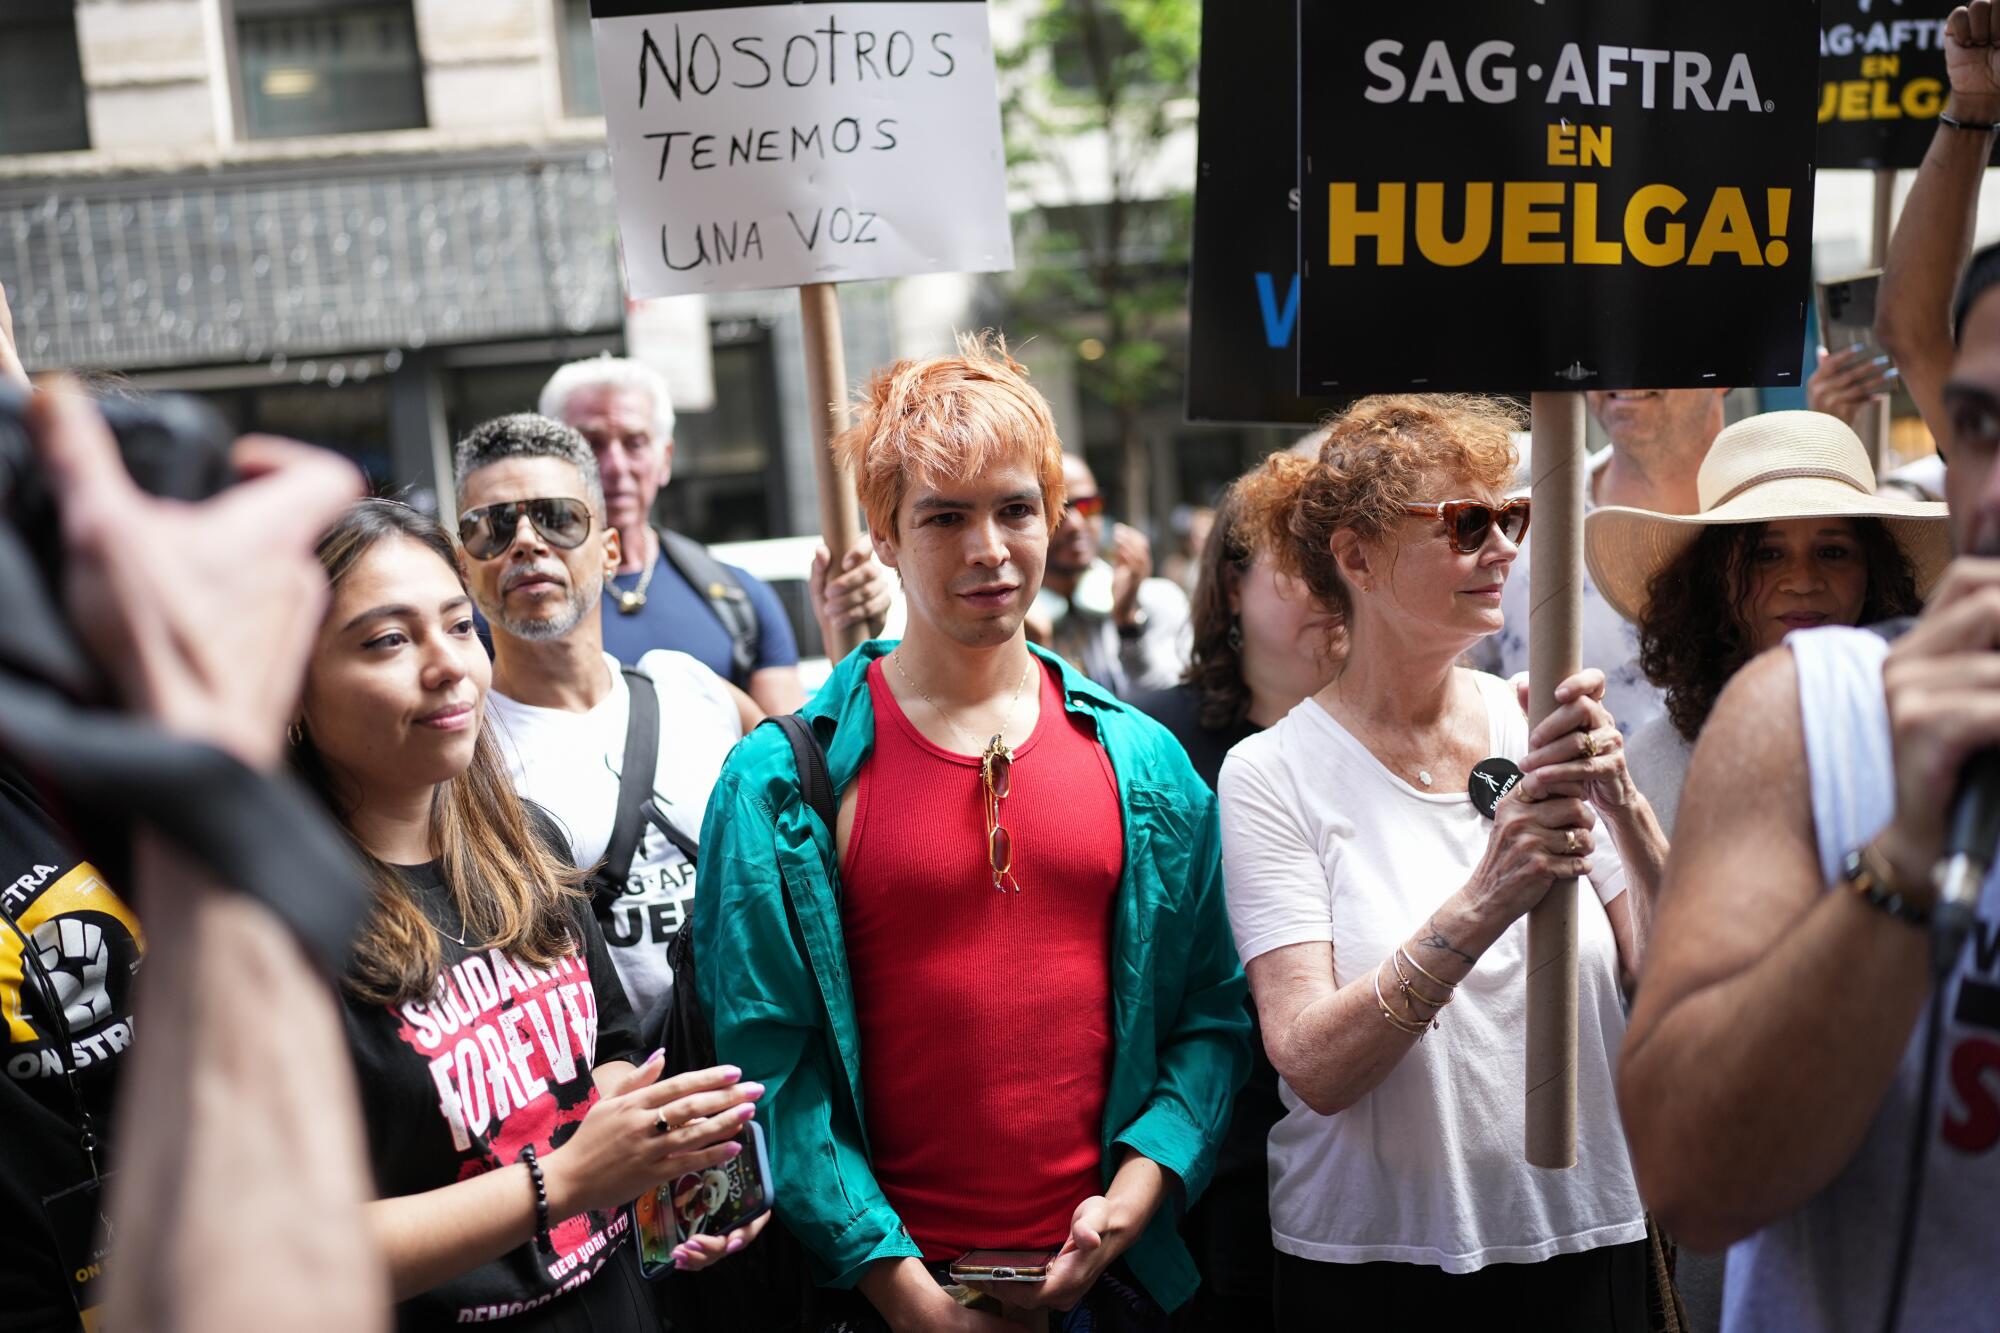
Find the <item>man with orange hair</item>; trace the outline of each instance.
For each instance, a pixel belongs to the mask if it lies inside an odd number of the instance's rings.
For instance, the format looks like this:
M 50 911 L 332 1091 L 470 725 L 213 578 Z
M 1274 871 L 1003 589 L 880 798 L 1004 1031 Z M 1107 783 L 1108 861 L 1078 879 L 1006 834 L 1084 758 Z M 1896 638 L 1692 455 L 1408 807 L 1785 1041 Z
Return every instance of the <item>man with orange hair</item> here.
M 1198 1283 L 1174 1216 L 1204 1188 L 1248 1057 L 1243 983 L 1222 901 L 1216 802 L 1169 733 L 1054 657 L 1028 645 L 1023 630 L 1064 504 L 1061 447 L 1046 403 L 999 343 L 971 340 L 955 356 L 900 362 L 876 374 L 839 449 L 857 477 L 879 559 L 900 573 L 908 609 L 907 636 L 853 653 L 805 710 L 839 802 L 832 829 L 811 809 L 785 736 L 763 727 L 737 747 L 716 786 L 705 824 L 693 923 L 700 997 L 713 1022 L 719 1056 L 763 1083 L 780 1217 L 817 1261 L 829 1304 L 856 1329 L 1001 1329 L 1000 1319 L 954 1300 L 941 1286 L 945 1268 L 971 1250 L 1027 1250 L 1047 1255 L 1046 1277 L 989 1291 L 1010 1307 L 1086 1308 L 1099 1329 L 1157 1329 Z

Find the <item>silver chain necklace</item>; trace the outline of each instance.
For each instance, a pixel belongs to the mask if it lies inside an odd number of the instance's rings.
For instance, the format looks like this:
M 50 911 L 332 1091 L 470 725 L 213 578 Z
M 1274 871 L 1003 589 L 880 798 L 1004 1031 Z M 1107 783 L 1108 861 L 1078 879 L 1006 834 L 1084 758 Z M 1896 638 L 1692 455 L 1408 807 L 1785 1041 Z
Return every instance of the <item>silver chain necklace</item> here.
M 606 590 L 615 594 L 617 611 L 625 615 L 635 614 L 646 605 L 647 591 L 662 557 L 656 554 L 654 559 L 648 562 L 636 587 L 632 589 L 618 589 L 608 584 Z
M 1026 681 L 1032 671 L 1034 659 L 1031 652 L 1005 714 L 999 732 L 987 747 L 981 747 L 975 742 L 971 744 L 970 753 L 977 754 L 986 749 L 1006 749 L 1005 738 Z M 900 648 L 889 655 L 899 674 L 947 724 L 962 741 L 972 740 L 955 721 L 914 679 L 900 661 Z

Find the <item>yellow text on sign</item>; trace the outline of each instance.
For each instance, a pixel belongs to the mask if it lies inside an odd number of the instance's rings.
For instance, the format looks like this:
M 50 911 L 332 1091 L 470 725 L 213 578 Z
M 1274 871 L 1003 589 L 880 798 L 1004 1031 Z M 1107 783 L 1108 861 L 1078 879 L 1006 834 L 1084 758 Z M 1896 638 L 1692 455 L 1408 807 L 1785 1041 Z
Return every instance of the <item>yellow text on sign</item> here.
M 1626 258 L 1647 267 L 1706 266 L 1731 258 L 1744 267 L 1784 265 L 1790 256 L 1786 240 L 1792 191 L 1783 187 L 1763 190 L 1763 226 L 1752 214 L 1751 191 L 1721 186 L 1702 204 L 1669 184 L 1639 186 L 1623 203 L 1602 201 L 1597 183 L 1553 181 L 1473 181 L 1450 187 L 1441 182 L 1384 182 L 1376 186 L 1373 207 L 1363 207 L 1357 182 L 1330 182 L 1327 263 L 1338 268 L 1360 264 L 1361 242 L 1370 241 L 1376 266 L 1404 265 L 1413 244 L 1419 261 L 1447 268 L 1466 266 L 1489 256 L 1498 237 L 1500 263 L 1507 265 L 1622 264 Z
M 1553 166 L 1611 167 L 1612 128 L 1608 126 L 1580 126 L 1559 121 L 1548 126 L 1547 163 Z
M 1935 118 L 1942 108 L 1945 98 L 1944 84 L 1936 78 L 1919 78 L 1908 81 L 1898 90 L 1888 78 L 1878 78 L 1825 83 L 1817 116 L 1819 123 Z

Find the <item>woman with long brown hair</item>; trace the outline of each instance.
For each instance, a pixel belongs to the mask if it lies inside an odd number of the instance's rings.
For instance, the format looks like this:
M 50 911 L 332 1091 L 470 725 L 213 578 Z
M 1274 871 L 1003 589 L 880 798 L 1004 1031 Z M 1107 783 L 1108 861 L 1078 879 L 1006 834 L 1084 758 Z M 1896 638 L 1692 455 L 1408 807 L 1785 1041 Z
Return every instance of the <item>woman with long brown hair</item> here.
M 319 793 L 354 841 L 373 899 L 341 990 L 379 1198 L 369 1218 L 389 1269 L 401 1329 L 506 1319 L 510 1328 L 652 1330 L 659 1325 L 629 1244 L 627 1202 L 671 1176 L 727 1161 L 762 1089 L 722 1067 L 660 1081 L 661 1052 L 635 1065 L 636 1025 L 558 829 L 516 795 L 482 718 L 490 670 L 448 537 L 434 521 L 393 500 L 358 503 L 318 545 L 333 592 L 288 737 L 293 768 Z M 681 1251 L 684 1266 L 700 1266 L 722 1253 L 722 1243 Z
M 1197 579 L 1191 600 L 1192 644 L 1182 683 L 1135 698 L 1136 705 L 1171 729 L 1187 750 L 1197 772 L 1213 787 L 1229 747 L 1278 720 L 1332 677 L 1340 653 L 1337 620 L 1285 566 L 1269 541 L 1241 521 L 1246 509 L 1264 506 L 1272 495 L 1288 492 L 1312 461 L 1289 452 L 1273 455 L 1228 486 L 1214 508 L 1212 525 L 1199 555 Z
M 1213 788 L 1229 748 L 1280 719 L 1333 676 L 1341 643 L 1336 620 L 1296 576 L 1288 574 L 1268 535 L 1243 522 L 1243 514 L 1294 488 L 1313 462 L 1293 453 L 1279 453 L 1232 483 L 1218 501 L 1199 558 L 1191 604 L 1192 648 L 1183 683 L 1134 698 L 1134 705 L 1167 727 L 1184 746 L 1198 774 Z M 1262 1333 L 1275 1327 L 1271 1307 L 1273 1268 L 1265 1156 L 1265 1137 L 1284 1113 L 1274 1072 L 1259 1040 L 1252 1040 L 1252 1072 L 1237 1096 L 1208 1190 L 1186 1215 L 1182 1231 L 1202 1275 L 1202 1286 L 1175 1318 L 1176 1328 L 1201 1329 L 1228 1326 L 1240 1333 Z

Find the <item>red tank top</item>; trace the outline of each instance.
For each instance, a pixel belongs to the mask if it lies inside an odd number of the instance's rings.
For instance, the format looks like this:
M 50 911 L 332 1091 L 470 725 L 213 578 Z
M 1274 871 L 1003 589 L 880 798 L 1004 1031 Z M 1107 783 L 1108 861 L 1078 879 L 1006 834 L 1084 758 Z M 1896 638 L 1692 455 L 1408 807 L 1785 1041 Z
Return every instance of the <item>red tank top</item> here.
M 856 1003 L 868 1143 L 875 1175 L 927 1260 L 951 1259 L 970 1249 L 1057 1246 L 1067 1237 L 1075 1206 L 1101 1189 L 1102 1125 L 1111 1061 L 1110 925 L 1124 851 L 1121 811 L 1109 758 L 1087 729 L 1070 719 L 1051 673 L 1040 669 L 1041 713 L 1033 732 L 1015 751 L 1010 794 L 1001 804 L 1000 822 L 1012 833 L 1017 892 L 995 892 L 986 856 L 979 760 L 945 751 L 923 737 L 894 700 L 878 658 L 867 673 L 875 715 L 875 748 L 859 772 L 853 823 L 842 863 L 842 916 Z

